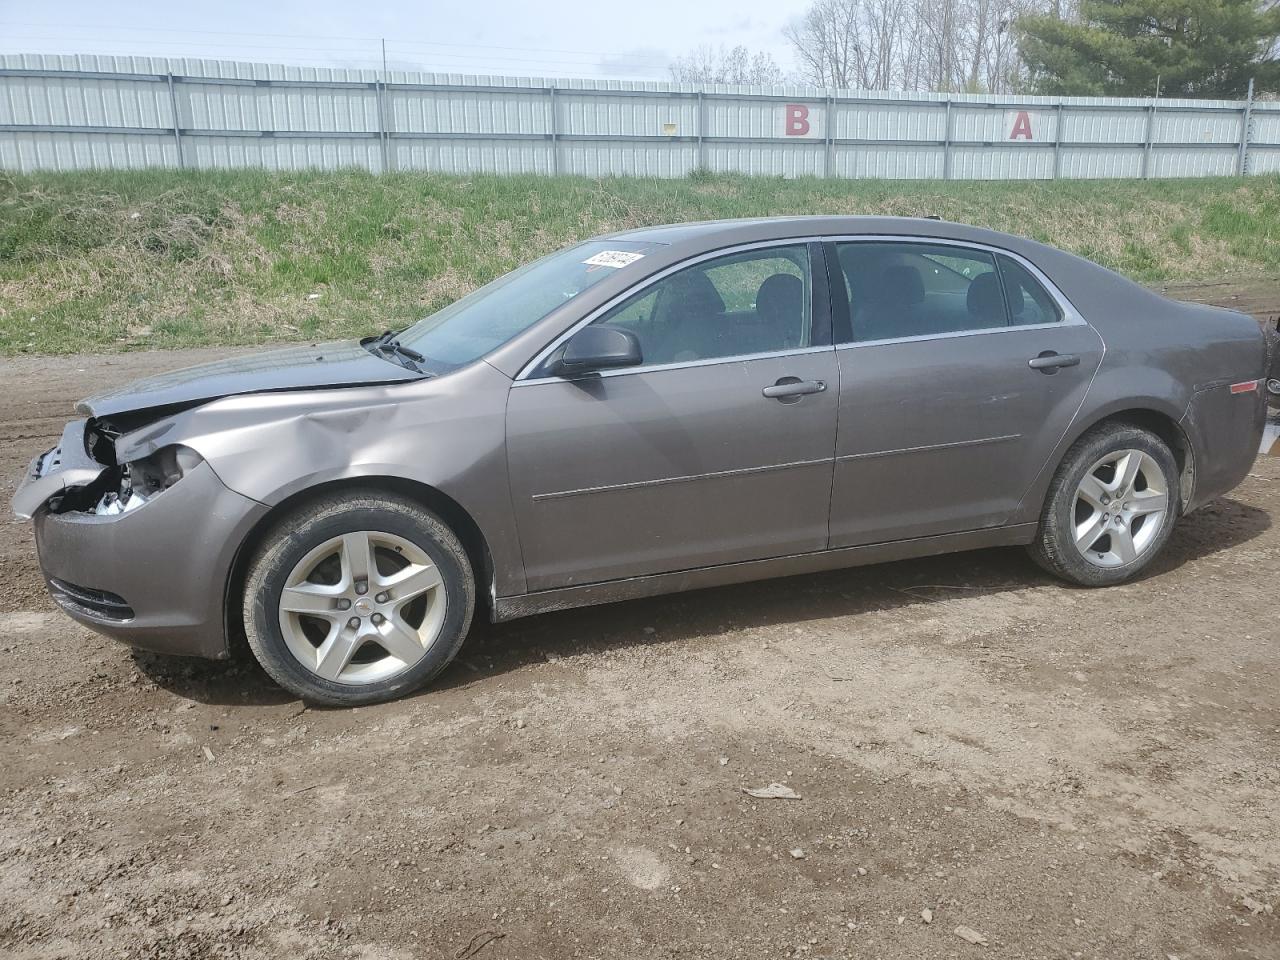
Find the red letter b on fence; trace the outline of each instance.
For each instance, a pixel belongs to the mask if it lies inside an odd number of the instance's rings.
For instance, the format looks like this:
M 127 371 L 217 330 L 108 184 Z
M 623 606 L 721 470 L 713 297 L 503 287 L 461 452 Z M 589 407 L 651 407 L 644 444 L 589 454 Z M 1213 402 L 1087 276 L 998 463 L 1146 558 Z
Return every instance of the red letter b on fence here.
M 803 136 L 809 134 L 810 130 L 809 115 L 809 110 L 807 106 L 799 104 L 786 104 L 786 114 L 785 135 L 790 136 Z

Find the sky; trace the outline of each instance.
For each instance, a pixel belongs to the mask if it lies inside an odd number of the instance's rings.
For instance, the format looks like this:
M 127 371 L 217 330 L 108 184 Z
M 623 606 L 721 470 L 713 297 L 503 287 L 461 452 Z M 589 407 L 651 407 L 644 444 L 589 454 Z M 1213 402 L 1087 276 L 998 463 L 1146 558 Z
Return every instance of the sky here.
M 669 79 L 668 61 L 703 44 L 769 51 L 786 71 L 793 67 L 791 52 L 780 34 L 786 23 L 801 13 L 808 0 L 535 0 L 462 0 L 362 0 L 358 3 L 329 0 L 206 0 L 202 3 L 179 0 L 0 0 L 0 53 L 99 53 L 197 57 L 328 66 L 377 67 L 381 60 L 381 39 L 385 37 L 390 68 L 443 72 L 565 77 Z

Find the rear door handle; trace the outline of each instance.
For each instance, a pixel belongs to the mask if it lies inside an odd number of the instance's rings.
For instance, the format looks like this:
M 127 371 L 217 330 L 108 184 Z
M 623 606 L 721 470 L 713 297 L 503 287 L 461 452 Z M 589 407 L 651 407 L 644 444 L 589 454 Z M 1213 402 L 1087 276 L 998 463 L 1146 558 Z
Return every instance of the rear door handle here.
M 797 400 L 804 395 L 815 394 L 826 390 L 826 382 L 821 380 L 803 381 L 794 377 L 783 377 L 774 384 L 763 388 L 762 395 L 767 398 L 780 400 L 784 402 Z
M 1044 351 L 1036 357 L 1029 360 L 1027 365 L 1032 369 L 1051 374 L 1055 372 L 1060 368 L 1075 366 L 1080 364 L 1080 357 L 1076 355 L 1060 355 L 1053 351 Z

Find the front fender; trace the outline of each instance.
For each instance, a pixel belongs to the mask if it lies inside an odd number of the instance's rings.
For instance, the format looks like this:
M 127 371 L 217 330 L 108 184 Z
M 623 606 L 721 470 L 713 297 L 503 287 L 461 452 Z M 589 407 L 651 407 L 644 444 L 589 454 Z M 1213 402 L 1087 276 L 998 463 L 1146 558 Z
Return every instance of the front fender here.
M 137 430 L 117 441 L 117 456 L 122 460 L 138 458 L 164 445 L 179 442 L 199 452 L 229 489 L 271 507 L 311 487 L 330 481 L 363 477 L 393 477 L 433 487 L 456 501 L 476 522 L 493 556 L 498 589 L 504 594 L 524 592 L 524 579 L 508 485 L 505 446 L 505 409 L 510 380 L 483 362 L 437 379 L 400 384 L 255 394 L 224 398 Z

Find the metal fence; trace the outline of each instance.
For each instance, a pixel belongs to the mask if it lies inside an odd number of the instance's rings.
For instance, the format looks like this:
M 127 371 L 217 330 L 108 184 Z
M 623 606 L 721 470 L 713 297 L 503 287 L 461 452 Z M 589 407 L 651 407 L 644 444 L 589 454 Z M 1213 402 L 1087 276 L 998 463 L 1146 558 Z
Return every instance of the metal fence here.
M 141 57 L 0 55 L 0 169 L 15 170 L 146 167 L 397 170 L 679 177 L 698 169 L 789 177 L 1003 179 L 1182 177 L 1258 174 L 1280 171 L 1280 103 L 1124 98 L 1067 98 L 828 91 L 805 87 L 742 87 L 620 81 L 557 80 L 313 68 L 233 62 Z

